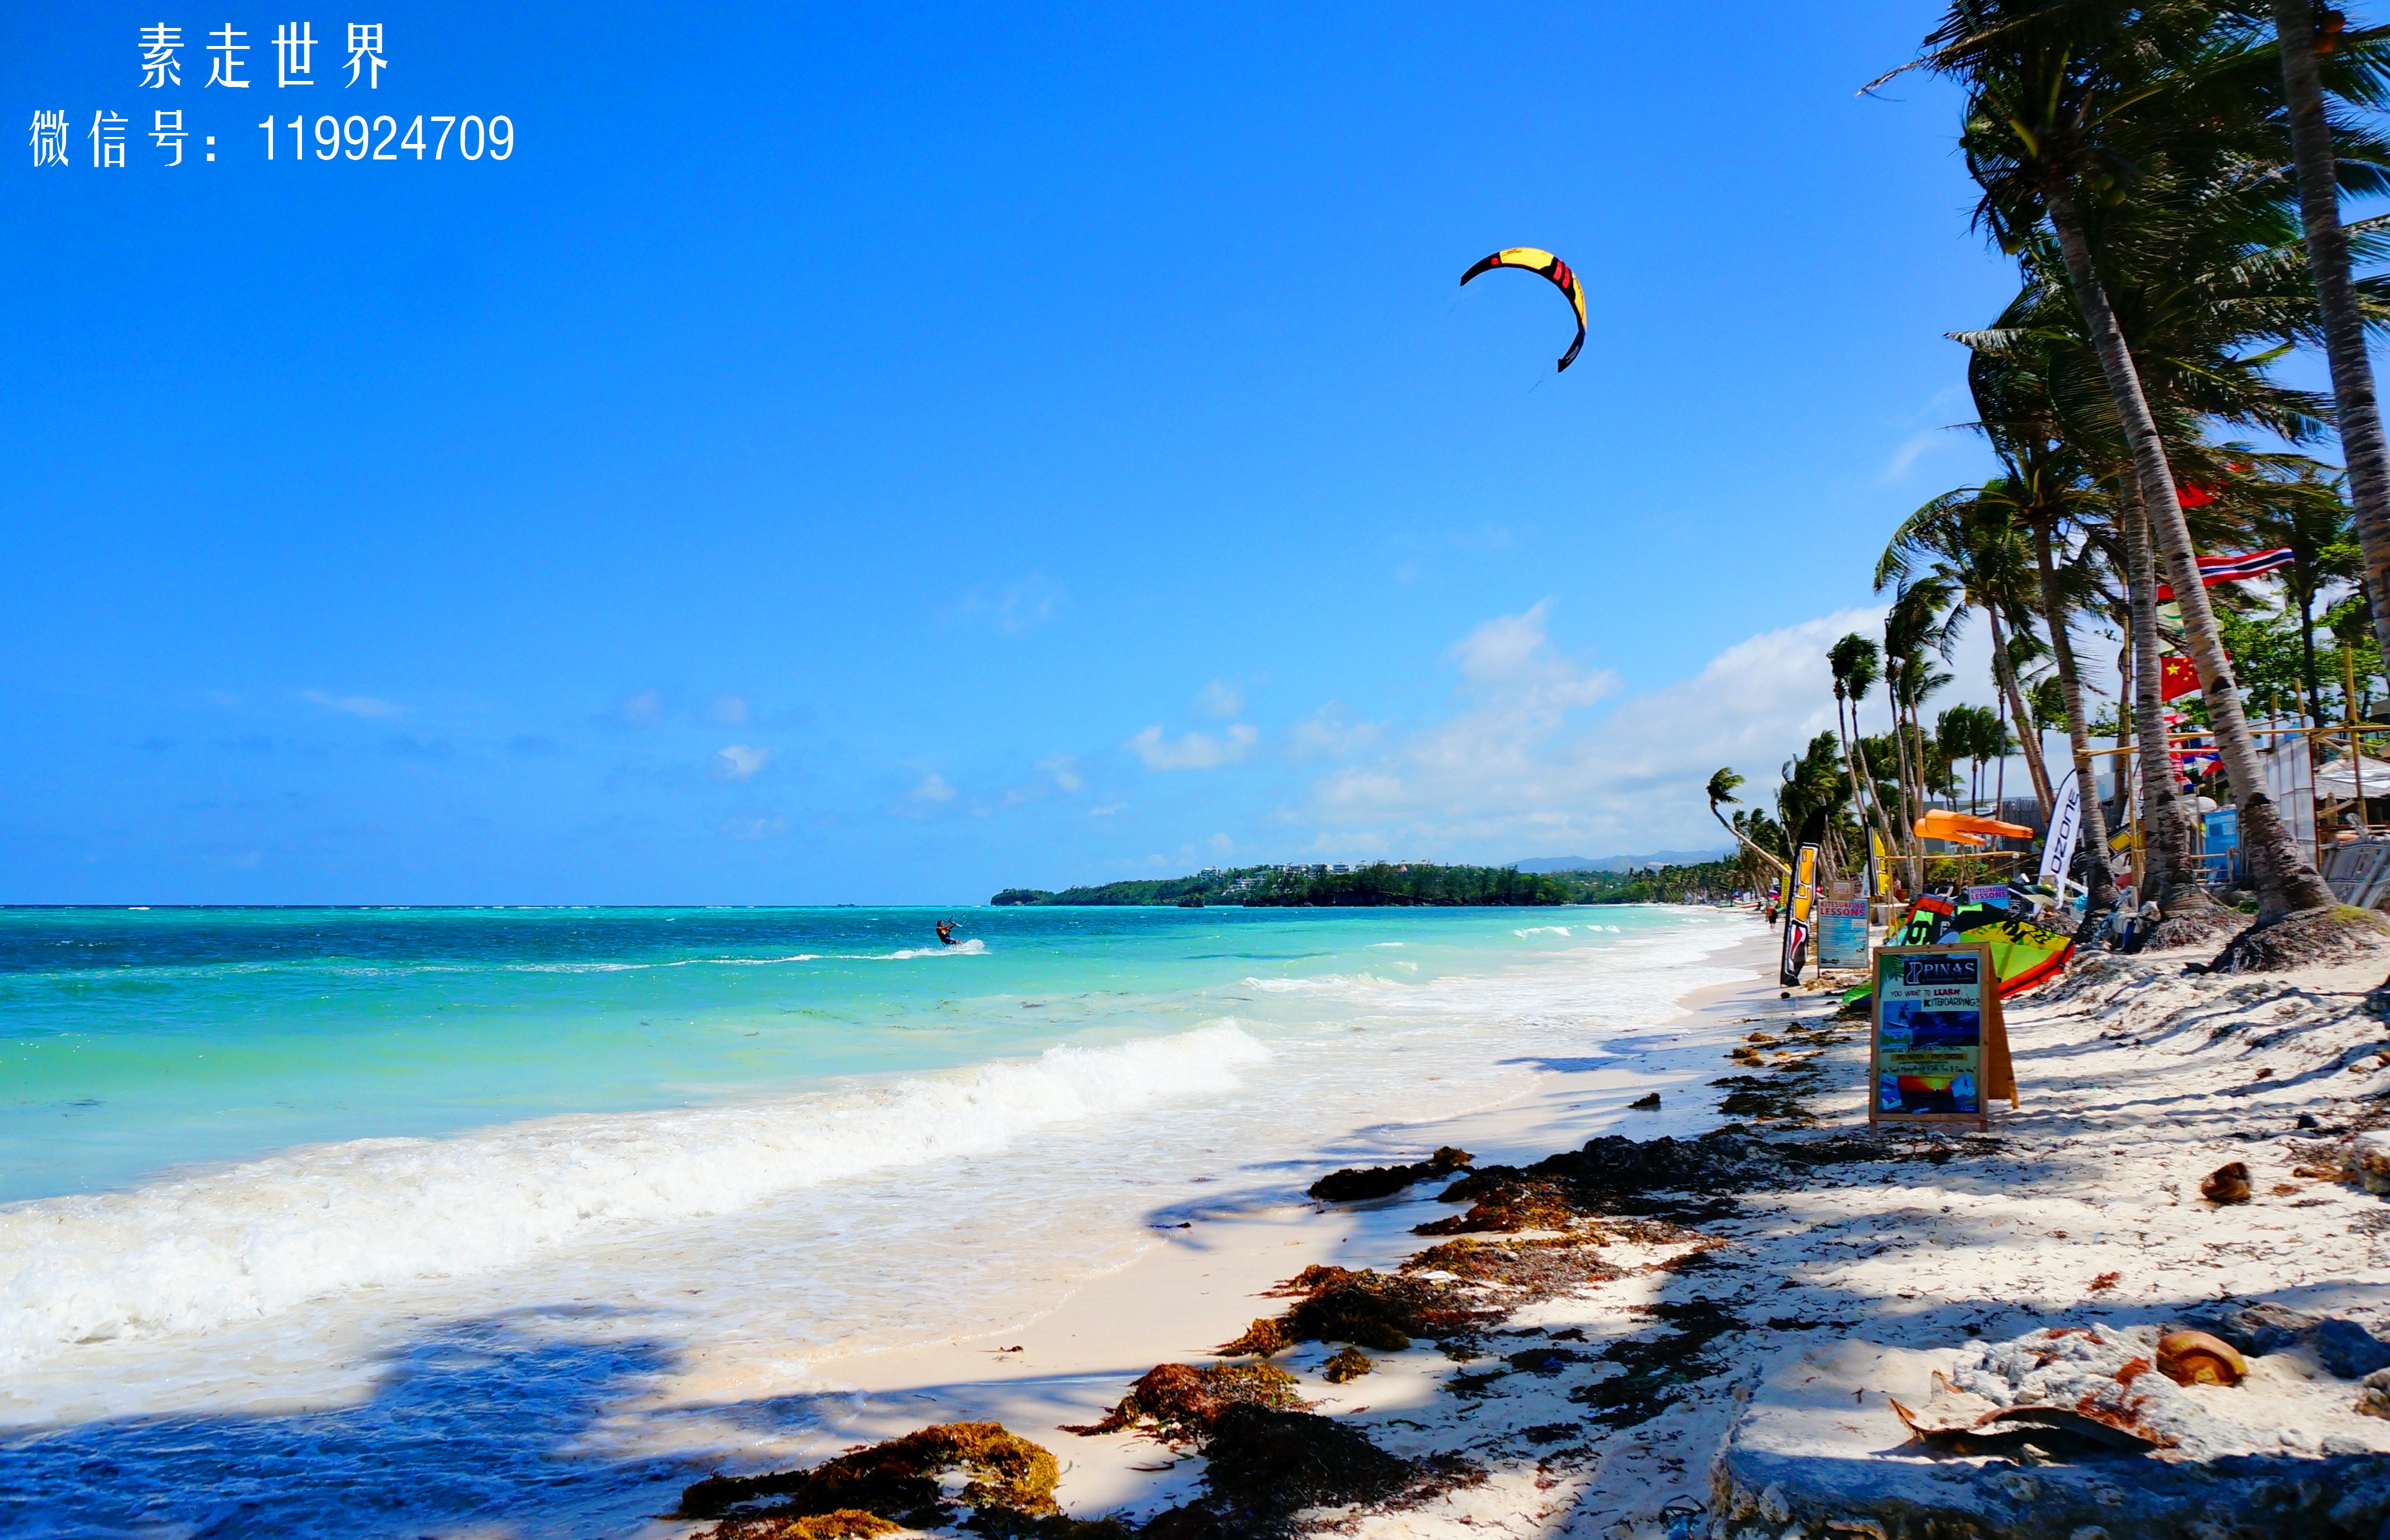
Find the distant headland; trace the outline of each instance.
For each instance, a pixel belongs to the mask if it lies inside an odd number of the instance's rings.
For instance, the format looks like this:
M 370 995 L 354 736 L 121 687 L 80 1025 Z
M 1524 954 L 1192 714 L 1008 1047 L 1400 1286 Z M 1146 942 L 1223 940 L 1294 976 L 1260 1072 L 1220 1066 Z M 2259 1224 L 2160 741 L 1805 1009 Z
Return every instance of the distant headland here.
M 992 895 L 993 905 L 1290 906 L 1539 906 L 1586 904 L 1718 901 L 1749 882 L 1733 861 L 1715 861 L 1635 871 L 1574 870 L 1535 874 L 1511 866 L 1493 866 L 1410 862 L 1288 864 L 1229 868 L 1210 866 L 1189 876 L 1121 881 L 1054 891 L 1011 887 Z

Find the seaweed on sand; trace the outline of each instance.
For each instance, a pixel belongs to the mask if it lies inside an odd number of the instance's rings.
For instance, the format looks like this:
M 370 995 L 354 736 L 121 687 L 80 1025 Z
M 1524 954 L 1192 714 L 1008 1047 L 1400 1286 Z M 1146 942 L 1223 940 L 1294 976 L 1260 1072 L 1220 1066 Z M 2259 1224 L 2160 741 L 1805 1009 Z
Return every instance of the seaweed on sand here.
M 1719 1336 L 1744 1328 L 1744 1322 L 1711 1301 L 1698 1299 L 1682 1303 L 1664 1303 L 1648 1307 L 1649 1313 L 1676 1329 L 1654 1339 L 1632 1339 L 1613 1343 L 1599 1355 L 1623 1371 L 1570 1391 L 1568 1398 L 1592 1407 L 1591 1420 L 1615 1430 L 1645 1422 L 1681 1396 L 1681 1386 L 1715 1372 L 1719 1365 L 1702 1351 Z
M 1665 1136 L 1642 1142 L 1621 1136 L 1605 1136 L 1523 1168 L 1485 1166 L 1457 1181 L 1441 1196 L 1447 1201 L 1471 1201 L 1469 1213 L 1415 1227 L 1415 1233 L 1442 1235 L 1534 1228 L 1566 1230 L 1584 1218 L 1632 1215 L 1695 1219 L 1715 1216 L 1726 1195 L 1776 1184 L 1780 1171 L 1778 1154 L 1765 1143 L 1722 1133 L 1689 1141 Z
M 1468 1152 L 1450 1146 L 1438 1149 L 1428 1161 L 1395 1166 L 1340 1169 L 1318 1179 L 1307 1190 L 1308 1196 L 1320 1201 L 1351 1202 L 1387 1197 L 1422 1180 L 1446 1176 L 1473 1163 L 1474 1158 Z
M 1573 1237 L 1490 1243 L 1467 1238 L 1445 1242 L 1414 1255 L 1400 1265 L 1402 1273 L 1442 1272 L 1472 1282 L 1493 1284 L 1525 1291 L 1534 1300 L 1566 1294 L 1589 1284 L 1612 1280 L 1624 1275 L 1602 1261 L 1596 1238 Z
M 902 1526 L 867 1511 L 850 1508 L 825 1514 L 797 1518 L 782 1517 L 734 1519 L 724 1521 L 712 1534 L 719 1540 L 874 1540 L 878 1537 L 902 1533 Z
M 1797 1072 L 1780 1072 L 1773 1078 L 1741 1075 L 1713 1080 L 1711 1085 L 1729 1092 L 1719 1103 L 1719 1111 L 1726 1116 L 1771 1119 L 1783 1123 L 1809 1125 L 1818 1119 L 1798 1098 L 1814 1088 L 1813 1077 L 1798 1076 Z
M 1468 1333 L 1502 1317 L 1504 1309 L 1474 1299 L 1459 1286 L 1447 1281 L 1316 1264 L 1269 1291 L 1275 1297 L 1293 1297 L 1297 1303 L 1277 1320 L 1259 1320 L 1241 1337 L 1217 1350 L 1228 1354 L 1263 1351 L 1260 1341 L 1339 1341 L 1383 1351 L 1406 1351 L 1415 1337 L 1443 1338 Z
M 1370 1373 L 1374 1367 L 1373 1362 L 1356 1348 L 1347 1345 L 1330 1357 L 1322 1367 L 1322 1377 L 1331 1383 L 1342 1384 Z
M 1466 1213 L 1414 1226 L 1414 1234 L 1439 1235 L 1530 1230 L 1568 1231 L 1580 1216 L 1560 1183 L 1498 1176 L 1467 1176 L 1447 1188 L 1441 1198 L 1446 1201 L 1471 1200 L 1473 1205 Z
M 1147 1540 L 1252 1540 L 1294 1534 L 1293 1515 L 1304 1508 L 1423 1496 L 1479 1476 L 1472 1466 L 1449 1459 L 1415 1463 L 1381 1449 L 1357 1429 L 1312 1413 L 1240 1405 L 1225 1413 L 1207 1446 L 1206 1497 L 1158 1515 L 1140 1532 Z
M 1062 1431 L 1087 1437 L 1137 1426 L 1148 1426 L 1167 1442 L 1204 1441 L 1231 1405 L 1253 1405 L 1279 1409 L 1304 1409 L 1309 1405 L 1299 1396 L 1295 1377 L 1266 1364 L 1193 1366 L 1163 1363 L 1134 1381 L 1129 1392 L 1099 1423 L 1063 1426 Z
M 686 1519 L 828 1519 L 854 1509 L 918 1528 L 951 1521 L 953 1504 L 1034 1516 L 1057 1513 L 1053 1492 L 1060 1471 L 1052 1453 L 991 1421 L 932 1426 L 832 1459 L 812 1469 L 747 1477 L 710 1476 L 685 1489 L 675 1517 Z M 949 1471 L 966 1471 L 971 1479 L 949 1500 L 938 1478 Z M 803 1532 L 750 1528 L 716 1531 L 726 1540 Z M 736 1515 L 733 1510 L 760 1503 L 765 1505 Z

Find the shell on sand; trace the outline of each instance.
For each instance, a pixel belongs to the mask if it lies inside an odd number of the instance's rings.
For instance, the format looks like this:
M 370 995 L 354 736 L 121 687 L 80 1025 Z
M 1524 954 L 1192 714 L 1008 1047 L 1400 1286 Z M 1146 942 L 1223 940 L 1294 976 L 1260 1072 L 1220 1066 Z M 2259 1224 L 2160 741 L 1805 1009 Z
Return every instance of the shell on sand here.
M 2238 1383 L 2246 1375 L 2246 1364 L 2242 1354 L 2228 1343 L 2207 1333 L 2192 1330 L 2178 1330 L 2162 1337 L 2157 1347 L 2157 1367 L 2169 1378 L 2185 1386 L 2203 1383 L 2229 1386 Z

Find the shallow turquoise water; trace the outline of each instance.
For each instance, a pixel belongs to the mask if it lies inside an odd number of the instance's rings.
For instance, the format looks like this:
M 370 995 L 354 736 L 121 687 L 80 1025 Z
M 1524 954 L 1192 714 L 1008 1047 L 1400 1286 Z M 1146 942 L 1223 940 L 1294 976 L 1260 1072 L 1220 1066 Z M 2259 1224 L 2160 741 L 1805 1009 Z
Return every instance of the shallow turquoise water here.
M 1413 984 L 1570 941 L 1539 924 L 1642 930 L 1667 922 L 1658 911 L 1106 909 L 0 909 L 0 1201 L 123 1187 L 186 1162 L 238 1160 L 294 1144 L 444 1133 L 555 1113 L 664 1109 L 816 1085 L 842 1076 L 912 1073 L 1183 1028 L 1249 1000 L 1242 981 L 1392 969 L 1385 943 L 1398 941 L 1402 981 Z M 951 915 L 963 946 L 941 947 L 932 927 Z

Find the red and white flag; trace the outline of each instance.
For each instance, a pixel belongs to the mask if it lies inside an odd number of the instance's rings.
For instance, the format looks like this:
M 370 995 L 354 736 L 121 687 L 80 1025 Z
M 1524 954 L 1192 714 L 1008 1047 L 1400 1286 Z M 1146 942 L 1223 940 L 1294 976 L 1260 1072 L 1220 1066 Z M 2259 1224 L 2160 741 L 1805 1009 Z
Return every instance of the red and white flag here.
M 2210 587 L 2225 583 L 2243 581 L 2269 573 L 2293 564 L 2294 553 L 2289 547 L 2235 555 L 2204 556 L 2196 558 L 2202 575 L 2202 586 Z M 2168 602 L 2176 597 L 2171 584 L 2162 584 L 2157 593 L 2158 603 Z

